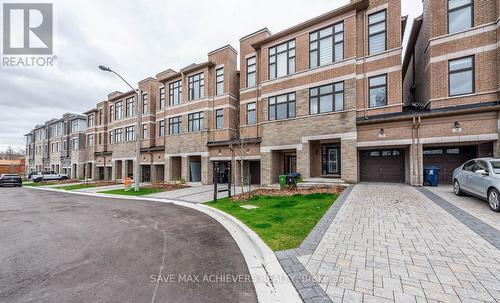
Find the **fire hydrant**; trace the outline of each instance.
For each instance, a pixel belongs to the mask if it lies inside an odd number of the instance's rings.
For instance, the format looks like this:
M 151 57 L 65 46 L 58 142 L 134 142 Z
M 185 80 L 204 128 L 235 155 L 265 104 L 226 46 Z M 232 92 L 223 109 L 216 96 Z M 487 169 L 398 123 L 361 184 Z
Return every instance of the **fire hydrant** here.
M 124 189 L 125 191 L 129 191 L 131 189 L 132 179 L 129 177 L 127 177 L 124 181 Z

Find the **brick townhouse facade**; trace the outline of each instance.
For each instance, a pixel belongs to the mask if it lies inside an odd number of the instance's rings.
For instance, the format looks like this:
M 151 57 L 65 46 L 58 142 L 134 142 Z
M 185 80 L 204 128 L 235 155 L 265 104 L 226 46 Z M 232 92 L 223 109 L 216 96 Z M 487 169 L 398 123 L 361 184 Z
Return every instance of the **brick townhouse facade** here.
M 450 182 L 452 170 L 468 159 L 479 156 L 498 156 L 500 73 L 498 69 L 499 49 L 499 16 L 500 4 L 498 0 L 423 0 L 423 14 L 414 20 L 404 56 L 402 44 L 407 18 L 401 15 L 401 2 L 396 0 L 353 0 L 348 4 L 274 34 L 265 28 L 240 38 L 240 54 L 228 45 L 210 52 L 206 62 L 192 64 L 177 71 L 169 69 L 137 83 L 143 94 L 138 97 L 134 91 L 113 93 L 86 114 L 86 137 L 82 175 L 94 179 L 122 179 L 133 174 L 138 103 L 142 110 L 140 166 L 142 181 L 177 181 L 212 183 L 214 166 L 234 166 L 236 183 L 242 174 L 245 183 L 276 184 L 280 174 L 299 172 L 305 182 L 364 181 L 404 182 L 416 185 L 423 184 L 423 167 L 431 164 L 441 167 L 441 181 Z M 44 153 L 33 153 L 32 162 L 39 168 L 47 168 L 49 151 L 42 148 Z M 57 142 L 42 136 L 28 144 L 34 151 Z M 45 124 L 41 130 L 52 126 Z

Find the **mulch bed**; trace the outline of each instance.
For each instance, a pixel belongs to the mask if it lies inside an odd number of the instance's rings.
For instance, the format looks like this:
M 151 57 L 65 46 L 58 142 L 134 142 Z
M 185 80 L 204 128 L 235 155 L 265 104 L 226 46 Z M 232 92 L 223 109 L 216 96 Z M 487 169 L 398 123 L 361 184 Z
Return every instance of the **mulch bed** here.
M 339 195 L 346 187 L 336 186 L 327 186 L 323 187 L 303 188 L 293 189 L 295 188 L 275 189 L 266 188 L 254 190 L 248 193 L 245 193 L 231 197 L 231 201 L 240 202 L 246 201 L 250 199 L 254 196 L 285 196 L 304 195 L 320 193 L 334 194 Z
M 174 190 L 187 188 L 191 186 L 189 186 L 185 184 L 177 183 L 155 183 L 150 186 L 148 186 L 148 188 L 161 189 L 159 190 L 168 191 L 172 191 Z

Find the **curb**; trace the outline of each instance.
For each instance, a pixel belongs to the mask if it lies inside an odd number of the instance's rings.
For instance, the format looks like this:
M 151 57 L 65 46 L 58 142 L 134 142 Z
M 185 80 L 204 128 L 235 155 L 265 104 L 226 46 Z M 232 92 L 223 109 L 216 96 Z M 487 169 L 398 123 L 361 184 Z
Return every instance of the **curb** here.
M 260 239 L 256 233 L 251 230 L 239 220 L 217 209 L 201 204 L 196 204 L 174 200 L 155 198 L 122 196 L 60 190 L 56 189 L 39 187 L 25 187 L 31 189 L 98 197 L 126 200 L 150 201 L 171 204 L 189 208 L 199 211 L 211 217 L 222 225 L 230 234 L 237 244 L 244 258 L 251 276 L 257 296 L 259 302 L 266 303 L 281 302 L 285 303 L 302 302 L 301 297 L 285 272 L 273 251 Z

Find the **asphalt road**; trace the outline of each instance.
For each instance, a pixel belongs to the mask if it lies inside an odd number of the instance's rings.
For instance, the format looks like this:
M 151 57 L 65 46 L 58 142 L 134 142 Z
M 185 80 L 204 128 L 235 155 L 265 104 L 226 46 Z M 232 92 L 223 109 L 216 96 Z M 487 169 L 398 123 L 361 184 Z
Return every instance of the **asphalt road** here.
M 56 193 L 25 188 L 0 188 L 0 302 L 218 302 L 257 302 L 253 283 L 247 280 L 249 274 L 243 257 L 232 237 L 223 227 L 210 217 L 197 211 L 173 205 L 152 202 L 90 197 L 65 193 Z

